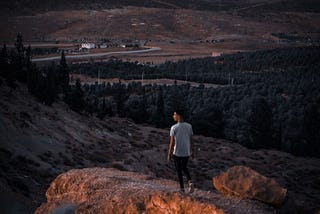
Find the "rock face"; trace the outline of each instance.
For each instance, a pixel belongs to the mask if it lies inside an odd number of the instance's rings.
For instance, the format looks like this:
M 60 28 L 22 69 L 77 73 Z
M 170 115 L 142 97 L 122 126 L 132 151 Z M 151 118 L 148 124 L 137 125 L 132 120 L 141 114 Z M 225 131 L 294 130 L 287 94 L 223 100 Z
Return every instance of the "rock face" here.
M 235 166 L 230 168 L 225 172 L 213 178 L 213 183 L 216 189 L 220 192 L 227 195 L 234 195 L 238 196 L 242 198 L 247 198 L 259 200 L 272 205 L 277 206 L 281 205 L 285 201 L 287 193 L 287 190 L 283 188 L 273 179 L 268 178 L 251 169 L 247 167 L 241 166 Z
M 72 170 L 66 173 L 59 175 L 51 184 L 46 193 L 47 203 L 40 206 L 35 212 L 36 214 L 49 213 L 142 213 L 213 213 L 220 214 L 224 212 L 211 203 L 206 202 L 200 197 L 190 197 L 176 193 L 177 187 L 176 183 L 172 181 L 161 179 L 154 179 L 146 175 L 130 172 L 126 172 L 113 169 L 99 168 L 88 168 L 86 169 Z

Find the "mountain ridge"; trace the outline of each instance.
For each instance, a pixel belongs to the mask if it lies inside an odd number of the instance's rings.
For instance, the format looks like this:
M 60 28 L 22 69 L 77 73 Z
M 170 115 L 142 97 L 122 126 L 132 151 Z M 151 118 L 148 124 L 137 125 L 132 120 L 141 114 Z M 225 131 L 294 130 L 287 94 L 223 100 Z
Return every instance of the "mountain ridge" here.
M 264 10 L 272 10 L 283 11 L 287 10 L 302 11 L 308 12 L 315 11 L 319 12 L 319 3 L 315 0 L 307 0 L 302 3 L 300 0 L 274 0 L 270 1 L 262 0 L 242 0 L 238 1 L 230 0 L 225 1 L 217 0 L 188 0 L 183 2 L 175 0 L 146 0 L 142 1 L 136 0 L 122 0 L 118 1 L 114 0 L 96 0 L 92 1 L 84 0 L 71 0 L 67 2 L 60 0 L 56 1 L 46 0 L 30 0 L 28 1 L 14 0 L 12 1 L 4 1 L 0 3 L 1 9 L 8 9 L 14 11 L 30 12 L 29 9 L 38 10 L 54 10 L 77 9 L 99 9 L 103 8 L 108 9 L 115 8 L 119 8 L 127 6 L 150 7 L 173 9 L 184 9 L 207 10 L 215 11 L 236 10 L 236 11 L 245 9 L 246 10 L 252 8 L 252 7 L 261 9 L 265 6 Z

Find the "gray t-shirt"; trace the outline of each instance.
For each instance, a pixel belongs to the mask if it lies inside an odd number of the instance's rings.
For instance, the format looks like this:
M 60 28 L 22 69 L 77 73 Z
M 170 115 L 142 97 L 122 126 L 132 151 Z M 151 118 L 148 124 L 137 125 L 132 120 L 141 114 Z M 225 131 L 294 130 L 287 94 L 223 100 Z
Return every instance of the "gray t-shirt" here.
M 190 156 L 190 138 L 193 134 L 192 126 L 189 123 L 183 122 L 182 123 L 178 122 L 178 123 L 172 126 L 170 132 L 170 136 L 175 138 L 175 144 L 174 148 L 173 153 L 175 156 L 184 157 Z

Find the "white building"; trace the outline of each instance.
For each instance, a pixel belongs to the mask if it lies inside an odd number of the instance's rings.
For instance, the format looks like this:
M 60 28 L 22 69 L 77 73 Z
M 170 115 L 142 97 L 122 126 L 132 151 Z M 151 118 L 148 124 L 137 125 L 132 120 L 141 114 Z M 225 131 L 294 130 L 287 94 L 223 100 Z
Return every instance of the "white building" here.
M 81 45 L 81 49 L 82 48 L 92 49 L 95 48 L 95 44 L 93 43 L 82 43 Z
M 221 56 L 222 53 L 223 55 L 223 52 L 214 52 L 216 51 L 212 52 L 212 57 L 216 57 Z

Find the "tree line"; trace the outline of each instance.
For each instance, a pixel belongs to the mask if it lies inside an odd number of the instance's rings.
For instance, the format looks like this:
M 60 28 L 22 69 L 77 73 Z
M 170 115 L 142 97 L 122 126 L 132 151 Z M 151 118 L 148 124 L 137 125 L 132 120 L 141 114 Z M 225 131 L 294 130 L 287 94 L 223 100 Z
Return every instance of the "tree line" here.
M 82 96 L 77 95 L 82 92 L 81 85 L 79 81 L 75 86 L 71 87 L 69 83 L 70 82 L 69 73 L 70 75 L 70 70 L 67 64 L 64 52 L 62 52 L 60 62 L 58 65 L 54 63 L 41 67 L 38 66 L 31 61 L 31 55 L 32 51 L 30 46 L 26 47 L 23 44 L 23 39 L 21 34 L 18 35 L 13 49 L 8 49 L 5 44 L 1 49 L 0 58 L 0 75 L 9 87 L 14 90 L 18 86 L 17 81 L 26 84 L 29 92 L 37 98 L 39 102 L 49 106 L 61 98 L 63 100 L 74 110 L 79 110 L 79 106 L 83 105 Z
M 51 64 L 41 68 L 31 63 L 30 47 L 25 48 L 22 43 L 22 37 L 18 35 L 14 50 L 8 51 L 5 46 L 2 48 L 0 60 L 1 71 L 0 75 L 5 79 L 7 85 L 13 89 L 17 87 L 16 80 L 28 84 L 28 90 L 42 103 L 49 105 L 58 100 L 63 100 L 75 111 L 88 114 L 104 120 L 111 116 L 127 117 L 138 123 L 147 123 L 161 128 L 173 125 L 172 115 L 175 108 L 184 108 L 186 113 L 185 119 L 192 123 L 195 133 L 218 138 L 225 138 L 249 147 L 257 149 L 261 148 L 274 149 L 290 152 L 294 154 L 320 157 L 320 60 L 319 47 L 288 48 L 248 53 L 240 53 L 213 58 L 183 60 L 175 63 L 167 62 L 157 67 L 153 67 L 115 60 L 104 63 L 89 63 L 74 65 L 67 65 L 63 52 L 59 64 Z M 143 73 L 153 75 L 171 75 L 176 79 L 185 73 L 187 69 L 189 77 L 199 82 L 199 87 L 193 87 L 189 84 L 181 85 L 153 85 L 134 82 L 127 84 L 120 83 L 82 84 L 78 79 L 75 85 L 69 85 L 69 72 L 97 75 L 97 71 L 106 77 L 124 77 L 131 78 L 135 75 L 139 76 Z M 218 88 L 205 87 L 202 83 L 219 80 L 225 79 Z

